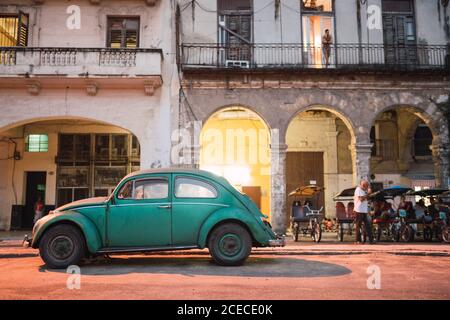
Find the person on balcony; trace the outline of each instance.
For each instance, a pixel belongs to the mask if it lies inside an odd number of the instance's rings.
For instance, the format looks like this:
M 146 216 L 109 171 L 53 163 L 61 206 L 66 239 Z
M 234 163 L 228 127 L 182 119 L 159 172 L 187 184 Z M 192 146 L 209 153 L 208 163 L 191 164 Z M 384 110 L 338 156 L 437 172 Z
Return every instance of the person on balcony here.
M 329 29 L 326 29 L 325 32 L 324 36 L 322 38 L 322 48 L 323 56 L 325 59 L 325 63 L 326 67 L 328 67 L 331 53 L 331 46 L 333 42 L 333 38 L 330 33 Z

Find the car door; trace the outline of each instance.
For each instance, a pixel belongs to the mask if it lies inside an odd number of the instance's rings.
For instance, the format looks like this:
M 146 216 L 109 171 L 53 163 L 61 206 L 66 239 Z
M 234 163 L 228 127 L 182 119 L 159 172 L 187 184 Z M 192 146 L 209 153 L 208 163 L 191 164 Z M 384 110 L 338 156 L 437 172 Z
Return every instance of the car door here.
M 173 178 L 174 191 L 172 201 L 172 221 L 173 245 L 185 246 L 196 245 L 198 241 L 198 235 L 201 227 L 206 218 L 218 209 L 228 206 L 220 202 L 221 195 L 219 187 L 213 182 L 208 179 L 204 179 L 199 177 L 188 175 L 175 175 L 174 173 Z
M 172 244 L 171 233 L 171 174 L 159 174 L 156 176 L 150 176 L 131 180 L 125 183 L 118 191 L 114 199 L 114 203 L 110 204 L 108 214 L 108 247 L 145 247 L 168 246 Z

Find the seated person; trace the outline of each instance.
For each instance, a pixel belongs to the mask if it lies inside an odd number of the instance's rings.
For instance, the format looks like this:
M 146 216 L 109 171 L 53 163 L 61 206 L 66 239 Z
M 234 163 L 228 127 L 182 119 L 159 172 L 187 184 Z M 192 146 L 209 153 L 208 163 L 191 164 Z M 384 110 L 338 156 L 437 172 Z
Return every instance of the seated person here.
M 143 186 L 138 186 L 135 190 L 135 197 L 133 198 L 138 199 L 144 199 L 144 191 Z
M 412 203 L 408 201 L 406 201 L 406 198 L 403 194 L 400 198 L 400 201 L 398 205 L 397 213 L 398 215 L 399 210 L 403 209 L 404 210 L 407 212 L 407 217 L 410 219 L 415 219 L 414 212 L 412 207 Z
M 439 216 L 439 208 L 437 203 L 435 197 L 431 197 L 430 200 L 430 205 L 426 208 L 428 209 L 428 213 L 433 219 L 437 219 Z
M 442 198 L 439 198 L 438 201 L 438 205 L 439 213 L 442 212 L 444 212 L 447 220 L 449 219 L 450 213 L 450 208 L 444 202 Z
M 415 215 L 415 219 L 419 220 L 423 220 L 426 223 L 428 223 L 432 221 L 432 217 L 428 215 L 426 207 L 423 199 L 422 199 L 418 201 L 414 207 Z

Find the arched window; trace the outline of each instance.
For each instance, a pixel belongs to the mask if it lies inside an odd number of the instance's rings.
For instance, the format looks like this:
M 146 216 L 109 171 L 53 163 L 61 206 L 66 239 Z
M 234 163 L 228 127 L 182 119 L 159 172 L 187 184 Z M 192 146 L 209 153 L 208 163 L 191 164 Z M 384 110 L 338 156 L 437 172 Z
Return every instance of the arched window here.
M 413 156 L 429 156 L 431 155 L 431 151 L 430 147 L 432 143 L 433 138 L 431 130 L 425 125 L 419 125 L 416 130 L 415 132 L 414 139 Z

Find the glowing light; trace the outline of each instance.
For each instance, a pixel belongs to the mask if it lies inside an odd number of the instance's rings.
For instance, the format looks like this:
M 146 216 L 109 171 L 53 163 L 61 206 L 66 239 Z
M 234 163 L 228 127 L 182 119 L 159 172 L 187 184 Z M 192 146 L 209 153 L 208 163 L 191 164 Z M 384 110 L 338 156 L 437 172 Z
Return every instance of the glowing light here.
M 234 186 L 245 186 L 250 184 L 251 178 L 251 171 L 249 167 L 245 166 L 226 165 L 224 166 L 203 166 L 201 169 L 212 172 L 225 178 Z

